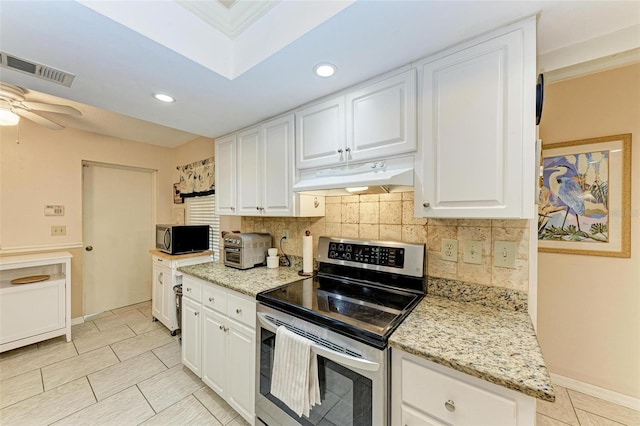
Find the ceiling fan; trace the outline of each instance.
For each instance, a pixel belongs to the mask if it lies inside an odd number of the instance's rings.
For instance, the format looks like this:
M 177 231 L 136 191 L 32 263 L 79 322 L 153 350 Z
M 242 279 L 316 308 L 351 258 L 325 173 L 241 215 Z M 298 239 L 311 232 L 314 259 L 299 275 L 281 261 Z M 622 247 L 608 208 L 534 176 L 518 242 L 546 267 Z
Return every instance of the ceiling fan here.
M 25 96 L 27 92 L 25 89 L 0 82 L 0 114 L 9 116 L 14 114 L 44 126 L 52 130 L 61 130 L 65 127 L 39 114 L 39 112 L 51 112 L 55 113 L 82 116 L 80 111 L 70 106 L 37 102 L 26 101 Z M 18 119 L 14 115 L 15 121 L 11 124 L 17 124 Z

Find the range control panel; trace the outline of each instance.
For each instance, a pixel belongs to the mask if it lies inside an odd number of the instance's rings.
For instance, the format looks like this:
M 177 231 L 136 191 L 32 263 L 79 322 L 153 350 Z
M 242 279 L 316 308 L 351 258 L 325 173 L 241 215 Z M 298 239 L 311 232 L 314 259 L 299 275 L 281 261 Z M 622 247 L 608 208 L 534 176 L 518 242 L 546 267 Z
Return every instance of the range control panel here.
M 329 242 L 328 258 L 331 259 L 360 262 L 360 263 L 399 268 L 404 268 L 405 248 L 391 247 L 345 243 Z

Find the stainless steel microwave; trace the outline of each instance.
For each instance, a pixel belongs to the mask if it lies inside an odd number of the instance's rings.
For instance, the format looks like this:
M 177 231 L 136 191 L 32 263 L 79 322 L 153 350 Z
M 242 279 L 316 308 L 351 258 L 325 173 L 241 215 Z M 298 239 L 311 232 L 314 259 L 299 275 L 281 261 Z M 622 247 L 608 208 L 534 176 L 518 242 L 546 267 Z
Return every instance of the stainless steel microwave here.
M 209 250 L 210 229 L 209 225 L 156 225 L 156 249 L 169 254 L 181 254 L 205 251 Z

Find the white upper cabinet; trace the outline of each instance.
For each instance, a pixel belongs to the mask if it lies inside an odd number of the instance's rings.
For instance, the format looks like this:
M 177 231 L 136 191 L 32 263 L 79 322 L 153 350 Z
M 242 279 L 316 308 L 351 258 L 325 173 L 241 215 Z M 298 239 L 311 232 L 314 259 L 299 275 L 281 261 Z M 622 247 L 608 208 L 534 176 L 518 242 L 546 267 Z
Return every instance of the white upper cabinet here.
M 237 165 L 236 160 L 236 146 L 237 144 L 236 135 L 229 135 L 215 140 L 215 192 L 216 196 L 215 211 L 217 215 L 232 215 L 236 214 L 236 200 L 237 184 L 236 169 Z
M 358 161 L 378 158 L 415 151 L 417 146 L 416 137 L 416 73 L 414 68 L 401 74 L 370 85 L 346 95 L 347 131 L 346 146 L 348 161 Z
M 229 215 L 258 216 L 323 216 L 325 212 L 324 207 L 324 197 L 316 197 L 293 193 L 294 165 L 294 115 L 290 114 L 261 124 L 216 141 L 216 214 Z M 234 168 L 227 168 L 232 161 Z
M 535 123 L 536 41 L 535 17 L 484 36 L 418 63 L 420 100 L 419 115 L 419 135 L 421 144 L 416 161 L 415 217 L 495 218 L 530 218 L 534 216 L 535 160 Z
M 265 166 L 263 156 L 263 143 L 260 126 L 259 126 L 237 133 L 237 157 L 238 161 L 237 180 L 238 185 L 237 190 L 237 213 L 241 215 L 255 215 L 259 213 L 262 203 L 262 182 L 264 179 L 264 172 Z
M 358 162 L 374 159 L 383 159 L 416 150 L 416 77 L 414 68 L 402 73 L 366 84 L 345 94 L 299 110 L 296 114 L 296 166 L 299 170 L 314 168 L 346 165 L 350 162 Z
M 293 213 L 292 207 L 293 197 L 292 190 L 294 170 L 294 118 L 292 114 L 284 117 L 267 122 L 261 126 L 263 146 L 262 159 L 264 166 L 264 177 L 258 182 L 261 186 L 262 199 L 261 206 L 265 215 L 272 216 L 289 215 Z
M 345 100 L 343 95 L 300 110 L 296 114 L 296 168 L 301 169 L 320 167 L 329 165 L 338 164 L 345 159 Z

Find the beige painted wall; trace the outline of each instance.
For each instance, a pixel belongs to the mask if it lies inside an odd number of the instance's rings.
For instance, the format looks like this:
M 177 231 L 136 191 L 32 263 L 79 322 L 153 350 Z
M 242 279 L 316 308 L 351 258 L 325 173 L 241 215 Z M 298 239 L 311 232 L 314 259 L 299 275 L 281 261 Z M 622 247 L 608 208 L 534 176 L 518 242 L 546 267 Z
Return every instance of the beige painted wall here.
M 165 148 L 96 134 L 74 129 L 52 131 L 22 119 L 19 128 L 19 141 L 16 127 L 0 127 L 0 248 L 4 251 L 20 248 L 55 246 L 61 244 L 82 244 L 82 160 L 152 169 L 156 170 L 157 200 L 157 221 L 162 222 L 170 221 L 172 197 L 172 184 L 173 149 Z M 82 316 L 82 290 L 81 249 L 72 249 L 72 318 Z M 61 217 L 44 216 L 44 204 L 61 204 L 65 206 L 65 215 Z M 67 236 L 52 237 L 49 230 L 52 225 L 66 225 Z
M 632 255 L 631 259 L 546 253 L 540 253 L 538 260 L 538 337 L 550 372 L 640 399 L 640 63 L 630 66 L 547 85 L 540 135 L 545 144 L 626 133 L 632 133 Z

